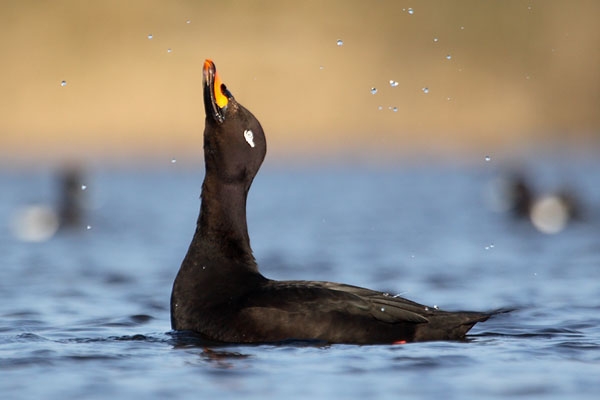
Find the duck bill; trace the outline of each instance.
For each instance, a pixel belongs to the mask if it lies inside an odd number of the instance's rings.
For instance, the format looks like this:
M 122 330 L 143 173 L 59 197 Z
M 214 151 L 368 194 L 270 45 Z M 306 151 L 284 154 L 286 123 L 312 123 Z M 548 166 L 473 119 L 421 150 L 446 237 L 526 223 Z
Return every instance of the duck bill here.
M 215 65 L 212 60 L 208 59 L 204 61 L 203 74 L 204 100 L 206 116 L 211 118 L 216 122 L 223 123 L 225 119 L 225 112 L 229 99 L 223 92 L 226 90 L 217 72 Z

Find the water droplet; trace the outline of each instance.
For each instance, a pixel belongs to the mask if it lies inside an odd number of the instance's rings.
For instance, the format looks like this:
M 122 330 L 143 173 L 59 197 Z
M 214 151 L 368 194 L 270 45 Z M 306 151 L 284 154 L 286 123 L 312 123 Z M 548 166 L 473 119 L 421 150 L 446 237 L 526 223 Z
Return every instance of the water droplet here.
M 412 15 L 414 14 L 414 10 L 412 8 L 408 8 L 408 14 Z
M 395 105 L 393 108 L 392 106 L 392 111 L 395 112 L 399 111 L 398 110 L 398 109 Z
M 433 305 L 433 307 L 435 310 L 439 310 L 439 307 L 437 305 Z
M 463 30 L 466 28 L 463 26 L 461 26 L 460 29 Z
M 494 244 L 492 242 L 489 246 L 490 248 L 494 248 Z
M 190 24 L 191 22 L 192 21 L 188 19 L 187 21 L 186 19 L 186 24 Z
M 384 107 L 380 105 L 379 107 L 378 105 L 378 110 L 382 110 L 383 108 Z
M 82 191 L 87 189 L 87 186 L 85 185 L 81 185 L 81 189 Z
M 451 60 L 452 58 L 453 57 L 449 54 L 445 56 L 446 60 Z
M 178 161 L 174 158 L 172 160 L 171 158 L 171 163 L 174 164 Z
M 64 80 L 62 80 L 61 83 L 61 87 L 65 87 L 67 84 L 68 83 Z
M 424 94 L 428 94 L 429 93 L 429 89 L 427 87 L 423 87 L 422 90 Z
M 491 157 L 488 155 L 485 156 L 485 161 L 487 162 L 491 161 Z
M 337 43 L 337 46 L 342 46 L 344 44 L 343 41 L 344 40 L 338 39 L 336 43 Z
M 424 309 L 425 311 L 429 311 L 429 307 L 425 306 Z
M 383 307 L 382 306 L 380 310 L 382 311 L 380 312 L 385 312 L 385 308 Z
M 92 226 L 91 228 L 91 225 L 87 225 L 86 228 L 87 230 L 91 230 Z
M 437 43 L 439 40 L 436 36 L 433 40 L 434 43 Z
M 153 35 L 152 34 L 148 34 L 147 38 L 150 40 L 153 39 Z
M 325 67 L 321 65 L 319 68 L 321 70 L 325 69 L 323 68 Z
M 373 94 L 373 95 L 377 93 L 378 89 L 377 91 L 377 88 L 373 87 L 370 89 L 371 94 Z
M 167 53 L 171 53 L 172 51 L 171 47 L 170 49 L 169 47 L 167 50 Z
M 398 82 L 393 80 L 390 80 L 389 83 L 391 87 L 396 87 L 398 86 Z
M 451 97 L 447 97 L 447 101 L 451 101 L 453 99 Z
M 525 80 L 529 80 L 530 78 L 530 77 L 528 74 L 525 78 L 527 79 Z

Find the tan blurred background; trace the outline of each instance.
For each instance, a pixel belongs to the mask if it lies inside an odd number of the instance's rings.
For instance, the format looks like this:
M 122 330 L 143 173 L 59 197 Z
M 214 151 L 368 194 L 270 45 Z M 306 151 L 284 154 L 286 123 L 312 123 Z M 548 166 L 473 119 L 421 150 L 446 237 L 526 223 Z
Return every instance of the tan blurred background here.
M 600 1 L 507 0 L 435 1 L 366 0 L 362 1 L 298 1 L 8 0 L 0 1 L 0 156 L 4 163 L 31 163 L 65 159 L 152 160 L 201 161 L 202 134 L 204 117 L 201 88 L 203 58 L 212 58 L 233 95 L 258 116 L 268 134 L 270 158 L 324 159 L 340 157 L 373 158 L 398 158 L 420 154 L 439 155 L 489 154 L 548 146 L 558 148 L 597 145 L 600 140 Z

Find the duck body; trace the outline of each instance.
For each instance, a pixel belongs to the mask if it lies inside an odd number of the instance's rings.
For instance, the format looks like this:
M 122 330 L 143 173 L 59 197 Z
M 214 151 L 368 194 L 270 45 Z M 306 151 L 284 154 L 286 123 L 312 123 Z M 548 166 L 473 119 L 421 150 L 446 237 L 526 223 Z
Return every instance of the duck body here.
M 316 340 L 330 343 L 379 344 L 432 340 L 460 340 L 475 323 L 488 319 L 494 313 L 466 312 L 446 312 L 381 292 L 345 284 L 317 281 L 279 281 L 268 279 L 260 273 L 251 249 L 246 220 L 246 200 L 252 182 L 266 154 L 266 140 L 260 123 L 250 112 L 237 102 L 219 79 L 213 61 L 207 60 L 204 65 L 204 99 L 206 115 L 204 146 L 206 174 L 202 188 L 201 209 L 193 239 L 174 282 L 171 298 L 171 325 L 174 330 L 192 331 L 209 341 L 227 343 L 271 343 L 292 340 Z
M 173 328 L 177 330 L 190 330 L 211 341 L 230 343 L 274 343 L 289 340 L 314 340 L 332 343 L 365 344 L 390 344 L 404 342 L 435 340 L 463 340 L 466 333 L 475 323 L 488 319 L 489 314 L 469 312 L 446 312 L 418 304 L 402 298 L 359 287 L 329 282 L 311 281 L 276 281 L 267 279 L 258 273 L 242 282 L 244 289 L 232 295 L 230 287 L 221 287 L 228 294 L 215 301 L 214 297 L 207 298 L 202 296 L 182 307 L 180 315 L 174 314 Z

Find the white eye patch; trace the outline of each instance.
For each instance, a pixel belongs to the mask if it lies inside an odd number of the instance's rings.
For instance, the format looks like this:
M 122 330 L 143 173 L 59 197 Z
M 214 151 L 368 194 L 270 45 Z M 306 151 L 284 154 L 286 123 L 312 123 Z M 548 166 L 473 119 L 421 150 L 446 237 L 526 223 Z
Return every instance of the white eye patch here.
M 244 137 L 247 143 L 253 148 L 255 147 L 255 144 L 253 138 L 253 132 L 250 130 L 245 130 L 244 133 Z

